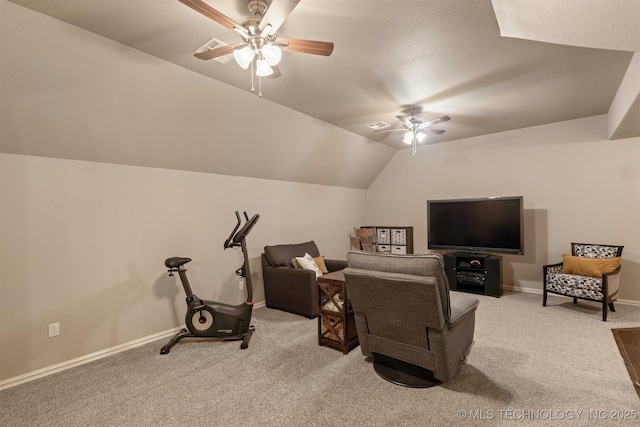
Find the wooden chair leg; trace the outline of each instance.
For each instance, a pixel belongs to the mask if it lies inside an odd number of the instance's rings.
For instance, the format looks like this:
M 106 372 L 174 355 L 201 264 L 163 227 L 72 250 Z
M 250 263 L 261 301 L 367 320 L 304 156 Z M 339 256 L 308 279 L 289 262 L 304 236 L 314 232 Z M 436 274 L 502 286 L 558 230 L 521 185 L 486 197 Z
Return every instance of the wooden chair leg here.
M 576 297 L 573 297 L 573 303 L 576 304 L 578 303 L 576 302 L 578 302 Z
M 608 305 L 606 301 L 607 300 L 603 300 L 603 308 L 602 321 L 605 321 L 606 323 L 607 317 L 607 311 Z
M 547 294 L 546 285 L 545 288 L 543 290 L 543 306 L 546 306 L 547 304 Z
M 611 302 L 608 304 L 610 311 L 615 312 L 615 309 L 614 304 L 615 303 Z

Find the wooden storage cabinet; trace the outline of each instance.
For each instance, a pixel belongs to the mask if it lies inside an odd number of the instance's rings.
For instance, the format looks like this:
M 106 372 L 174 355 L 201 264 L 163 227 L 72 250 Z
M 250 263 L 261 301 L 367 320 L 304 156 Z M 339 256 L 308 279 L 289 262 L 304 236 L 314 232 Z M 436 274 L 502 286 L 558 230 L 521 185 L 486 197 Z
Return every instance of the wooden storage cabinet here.
M 366 226 L 362 228 L 374 228 L 376 231 L 376 237 L 377 251 L 395 254 L 413 254 L 413 227 L 385 226 Z
M 318 315 L 318 344 L 342 351 L 345 355 L 352 349 L 359 345 L 353 310 L 349 299 L 347 293 L 343 272 L 337 271 L 320 276 L 317 280 L 318 286 L 318 302 L 319 306 Z

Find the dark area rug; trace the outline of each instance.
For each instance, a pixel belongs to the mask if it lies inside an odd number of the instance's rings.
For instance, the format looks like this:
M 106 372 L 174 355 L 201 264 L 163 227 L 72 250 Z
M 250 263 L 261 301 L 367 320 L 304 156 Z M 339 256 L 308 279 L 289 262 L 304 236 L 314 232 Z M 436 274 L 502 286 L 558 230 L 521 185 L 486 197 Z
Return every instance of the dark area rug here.
M 629 328 L 611 329 L 630 376 L 635 389 L 640 398 L 640 327 L 638 328 Z

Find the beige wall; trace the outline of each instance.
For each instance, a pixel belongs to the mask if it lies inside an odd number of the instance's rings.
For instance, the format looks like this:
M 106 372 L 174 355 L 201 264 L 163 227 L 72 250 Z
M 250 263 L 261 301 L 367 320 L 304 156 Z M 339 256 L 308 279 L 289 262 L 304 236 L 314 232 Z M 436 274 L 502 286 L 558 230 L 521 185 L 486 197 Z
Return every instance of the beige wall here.
M 1 154 L 0 165 L 2 188 L 0 306 L 0 381 L 148 336 L 184 324 L 184 293 L 176 277 L 168 278 L 163 262 L 169 256 L 187 256 L 192 258 L 189 273 L 194 290 L 200 297 L 231 303 L 240 303 L 245 295 L 238 288 L 235 271 L 241 264 L 241 251 L 223 249 L 223 243 L 235 224 L 234 210 L 246 210 L 250 214 L 259 213 L 261 218 L 247 239 L 256 302 L 264 301 L 259 257 L 265 245 L 315 240 L 324 256 L 345 260 L 353 227 L 364 222 L 365 190 L 200 173 L 6 154 Z M 58 338 L 47 338 L 48 323 L 60 322 L 61 334 Z
M 425 146 L 413 157 L 409 149 L 399 152 L 367 191 L 367 222 L 373 224 L 414 225 L 415 252 L 427 252 L 426 225 L 426 200 L 435 199 L 522 195 L 525 201 L 525 256 L 504 256 L 503 265 L 506 285 L 542 291 L 542 264 L 561 261 L 561 254 L 570 252 L 570 242 L 612 243 L 624 245 L 622 280 L 620 298 L 640 303 L 640 138 L 606 141 L 607 127 L 606 115 Z

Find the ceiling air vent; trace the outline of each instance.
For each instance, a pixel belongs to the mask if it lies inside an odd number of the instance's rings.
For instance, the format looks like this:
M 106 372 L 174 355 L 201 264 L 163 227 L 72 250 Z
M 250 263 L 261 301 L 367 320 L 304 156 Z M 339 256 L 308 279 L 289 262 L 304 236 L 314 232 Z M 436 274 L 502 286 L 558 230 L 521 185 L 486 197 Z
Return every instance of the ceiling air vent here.
M 377 131 L 390 127 L 390 126 L 388 123 L 380 121 L 366 126 L 375 131 Z
M 221 41 L 212 37 L 204 44 L 195 50 L 193 54 L 205 52 L 219 47 L 227 46 L 228 44 Z M 212 59 L 223 64 L 227 64 L 233 59 L 232 54 L 228 54 L 223 56 Z

